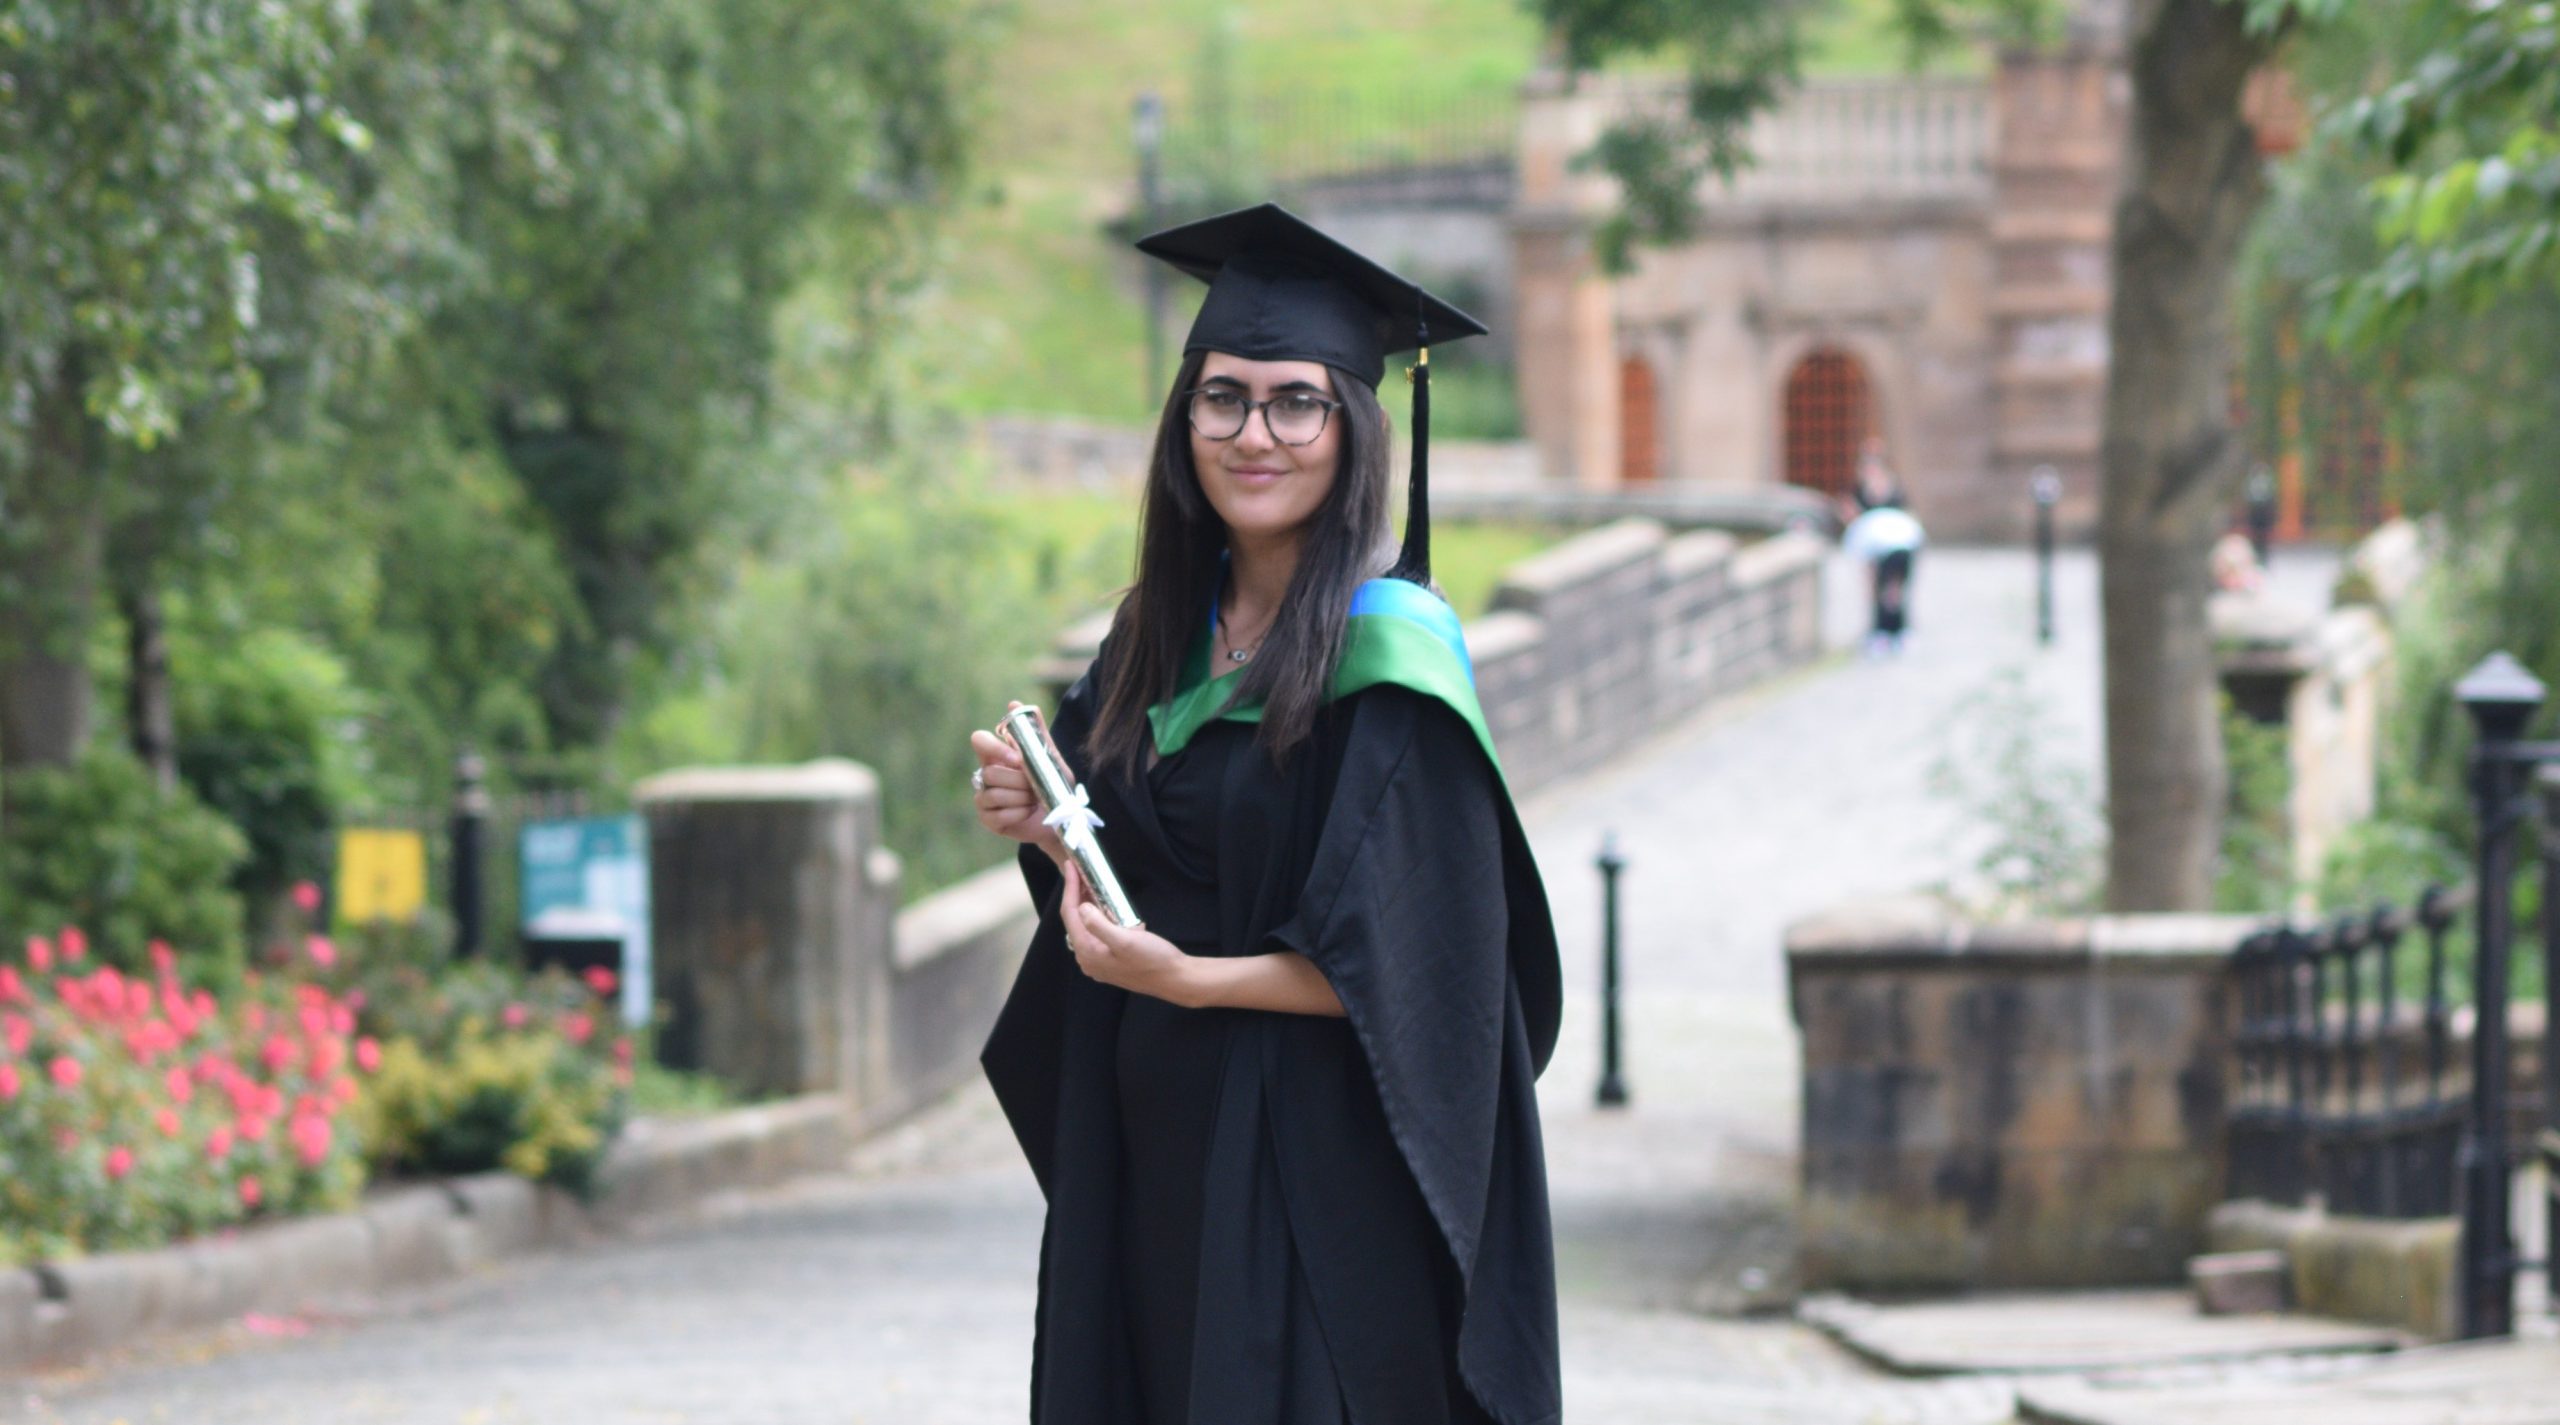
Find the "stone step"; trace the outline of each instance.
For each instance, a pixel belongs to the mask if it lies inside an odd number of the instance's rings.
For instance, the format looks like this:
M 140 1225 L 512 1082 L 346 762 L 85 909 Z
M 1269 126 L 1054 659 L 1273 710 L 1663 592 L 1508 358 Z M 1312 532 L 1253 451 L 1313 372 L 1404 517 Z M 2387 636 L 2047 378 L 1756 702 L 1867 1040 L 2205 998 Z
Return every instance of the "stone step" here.
M 2294 1356 L 2385 1352 L 2411 1344 L 2410 1336 L 2385 1328 L 2297 1315 L 2201 1316 L 2184 1290 L 2138 1290 L 1998 1295 L 1889 1306 L 1837 1296 L 1808 1299 L 1798 1314 L 1867 1360 L 1903 1375 L 2093 1373 Z

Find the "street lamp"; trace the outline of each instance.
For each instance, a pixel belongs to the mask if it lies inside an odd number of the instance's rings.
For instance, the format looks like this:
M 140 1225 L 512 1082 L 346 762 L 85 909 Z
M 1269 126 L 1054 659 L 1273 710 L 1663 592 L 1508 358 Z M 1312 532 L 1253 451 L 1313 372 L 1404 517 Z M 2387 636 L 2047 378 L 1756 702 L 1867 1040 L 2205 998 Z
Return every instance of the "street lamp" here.
M 2054 610 L 2053 571 L 2055 532 L 2055 513 L 2062 491 L 2060 476 L 2051 464 L 2036 466 L 2029 484 L 2035 507 L 2035 532 L 2038 577 L 2037 600 L 2038 642 L 2050 646 L 2054 640 Z
M 1603 880 L 1602 1009 L 1602 1074 L 1594 1096 L 1601 1107 L 1623 1107 L 1629 1100 L 1628 1090 L 1621 1071 L 1620 966 L 1618 881 L 1625 865 L 1613 831 L 1604 836 L 1602 848 L 1595 862 Z
M 1144 227 L 1151 232 L 1162 226 L 1160 160 L 1165 128 L 1164 108 L 1160 96 L 1151 90 L 1137 96 L 1133 116 L 1133 135 L 1139 163 L 1139 185 Z M 1164 311 L 1166 300 L 1165 272 L 1163 263 L 1149 262 L 1144 265 L 1147 370 L 1143 381 L 1145 400 L 1152 403 L 1165 376 L 1163 347 Z
M 2466 1166 L 2461 1246 L 2464 1265 L 2461 1328 L 2466 1338 L 2510 1335 L 2513 1330 L 2513 1285 L 2517 1262 L 2510 1218 L 2510 1162 L 2508 1093 L 2512 854 L 2510 830 L 2520 815 L 2521 783 L 2527 764 L 2519 739 L 2546 696 L 2545 685 L 2502 650 L 2484 659 L 2456 684 L 2453 694 L 2473 720 L 2476 733 L 2471 765 L 2478 821 L 2475 987 L 2471 1110 L 2463 1159 Z

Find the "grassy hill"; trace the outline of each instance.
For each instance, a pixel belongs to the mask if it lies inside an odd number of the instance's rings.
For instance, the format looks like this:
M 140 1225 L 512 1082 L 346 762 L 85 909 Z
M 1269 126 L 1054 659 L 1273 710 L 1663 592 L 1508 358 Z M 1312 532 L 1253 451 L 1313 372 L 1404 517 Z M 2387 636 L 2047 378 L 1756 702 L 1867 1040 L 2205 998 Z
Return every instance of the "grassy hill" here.
M 1201 126 L 1222 112 L 1243 122 L 1247 151 L 1271 166 L 1289 167 L 1292 143 L 1338 142 L 1345 129 L 1425 129 L 1442 116 L 1479 129 L 1511 112 L 1538 50 L 1538 27 L 1518 0 L 1017 0 L 988 72 L 980 177 L 964 209 L 949 222 L 942 275 L 927 296 L 920 354 L 928 390 L 960 412 L 1055 413 L 1118 421 L 1145 420 L 1171 372 L 1146 370 L 1139 260 L 1104 230 L 1131 208 L 1136 184 L 1131 109 L 1139 92 L 1161 93 L 1176 125 Z M 1881 21 L 1892 0 L 1843 0 L 1817 41 L 1811 67 L 1820 74 L 1890 72 L 1898 61 Z M 1182 281 L 1176 304 L 1196 302 L 1198 288 Z

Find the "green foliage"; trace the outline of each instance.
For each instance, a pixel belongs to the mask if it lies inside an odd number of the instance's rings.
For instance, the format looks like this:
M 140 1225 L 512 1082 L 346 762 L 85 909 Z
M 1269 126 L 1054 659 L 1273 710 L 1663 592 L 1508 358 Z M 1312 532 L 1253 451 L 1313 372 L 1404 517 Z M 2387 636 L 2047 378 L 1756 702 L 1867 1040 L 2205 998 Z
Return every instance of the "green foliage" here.
M 2381 9 L 2374 26 L 2395 40 L 2393 81 L 2355 95 L 2338 110 L 2333 126 L 2386 165 L 2371 183 L 2382 256 L 2373 267 L 2340 283 L 2333 330 L 2346 341 L 2389 341 L 2433 303 L 2476 317 L 2519 290 L 2549 293 L 2560 281 L 2560 17 L 2548 3 L 2432 1 Z
M 231 883 L 249 855 L 239 831 L 185 789 L 163 793 L 138 761 L 120 749 L 101 746 L 70 766 L 17 773 L 7 784 L 5 816 L 0 816 L 0 930 L 24 936 L 76 925 L 89 931 L 119 968 L 141 970 L 145 946 L 157 939 L 188 947 L 193 976 L 217 984 L 229 984 L 239 969 L 243 937 L 242 909 Z
M 2226 694 L 2222 699 L 2221 716 L 2228 774 L 2228 797 L 2215 899 L 2216 910 L 2235 913 L 2281 913 L 2289 908 L 2294 888 L 2290 806 L 2291 778 L 2287 733 L 2283 724 L 2261 724 L 2237 711 Z
M 720 626 L 733 713 L 749 758 L 774 762 L 833 754 L 863 761 L 881 775 L 885 835 L 905 859 L 911 894 L 946 885 L 989 864 L 987 841 L 967 802 L 966 783 L 975 763 L 960 730 L 991 725 L 1010 699 L 1040 700 L 1027 672 L 1060 627 L 1126 566 L 1127 534 L 1118 531 L 1047 560 L 1020 558 L 1032 505 L 1018 511 L 946 470 L 901 469 L 892 476 L 847 480 L 829 499 L 802 539 L 777 558 L 749 567 Z M 1058 571 L 1043 583 L 1042 565 Z
M 245 834 L 249 852 L 235 883 L 253 905 L 272 899 L 296 881 L 324 879 L 329 863 L 329 835 L 354 789 L 354 769 L 347 765 L 345 731 L 357 708 L 344 666 L 327 650 L 303 635 L 279 628 L 255 628 L 228 639 L 209 629 L 173 638 L 172 661 L 183 671 L 175 680 L 180 775 L 201 800 Z
M 1941 889 L 1985 917 L 2042 917 L 2087 914 L 2099 905 L 2105 860 L 2105 826 L 2100 798 L 2087 777 L 2054 747 L 2060 732 L 2049 709 L 2028 686 L 2023 668 L 2010 668 L 1965 699 L 1947 719 L 1948 739 L 1928 772 L 1932 793 L 1953 802 L 1967 822 L 1988 834 L 1966 884 Z
M 445 1056 L 430 1058 L 414 1040 L 398 1039 L 384 1045 L 380 1069 L 367 1084 L 355 1117 L 381 1168 L 444 1175 L 501 1169 L 591 1198 L 598 1188 L 597 1171 L 620 1120 L 621 1103 L 606 1071 L 556 1033 L 496 1033 L 471 1020 Z

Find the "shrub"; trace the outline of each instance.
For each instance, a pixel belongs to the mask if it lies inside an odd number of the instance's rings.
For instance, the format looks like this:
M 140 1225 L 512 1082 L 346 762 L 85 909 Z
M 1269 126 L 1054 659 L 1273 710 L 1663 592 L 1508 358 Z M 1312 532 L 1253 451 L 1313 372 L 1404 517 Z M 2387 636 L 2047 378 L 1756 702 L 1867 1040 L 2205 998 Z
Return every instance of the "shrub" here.
M 243 938 L 242 906 L 230 883 L 249 853 L 241 833 L 185 789 L 164 793 L 137 760 L 119 748 L 99 746 L 69 766 L 12 773 L 4 789 L 6 816 L 0 816 L 0 932 L 18 937 L 76 924 L 92 931 L 106 961 L 129 973 L 145 971 L 144 948 L 155 941 L 188 947 L 191 978 L 225 988 L 236 983 Z
M 613 1032 L 611 972 L 591 970 L 582 981 L 553 968 L 535 976 L 493 959 L 445 963 L 435 937 L 376 933 L 345 954 L 328 937 L 310 936 L 301 951 L 307 974 L 319 975 L 361 1006 L 359 1028 L 383 1041 L 381 1071 L 370 1078 L 356 1113 L 371 1165 L 377 1172 L 451 1174 L 503 1169 L 590 1195 L 604 1153 L 628 1111 L 635 1050 L 630 1037 Z
M 2095 909 L 2102 894 L 2106 835 L 2102 800 L 2082 770 L 2063 758 L 2054 745 L 2060 734 L 2051 712 L 2028 685 L 2023 668 L 2008 668 L 1966 699 L 1947 721 L 1947 741 L 1927 775 L 1932 792 L 1953 802 L 1989 835 L 1973 864 L 1971 885 L 1940 888 L 1972 913 L 1988 917 L 2077 915 Z
M 342 1119 L 375 1048 L 355 1035 L 355 1007 L 316 986 L 252 977 L 229 999 L 179 981 L 176 954 L 156 942 L 147 949 L 148 975 L 129 975 L 89 954 L 85 935 L 68 929 L 56 939 L 31 938 L 20 963 L 0 965 L 0 1227 L 0 1261 L 13 1265 L 110 1248 L 146 1247 L 261 1214 L 335 1209 L 352 1203 L 363 1181 L 362 1159 Z
M 182 646 L 176 651 L 185 675 L 174 685 L 180 774 L 197 796 L 244 830 L 248 854 L 235 883 L 255 904 L 271 899 L 296 879 L 320 875 L 329 861 L 328 839 L 339 807 L 355 795 L 342 731 L 357 711 L 344 668 L 330 652 L 286 629 L 252 629 L 221 649 Z

